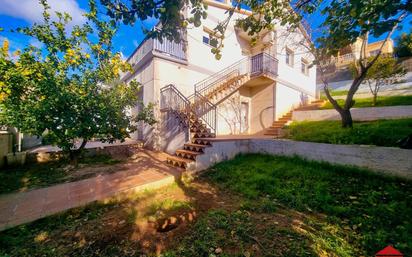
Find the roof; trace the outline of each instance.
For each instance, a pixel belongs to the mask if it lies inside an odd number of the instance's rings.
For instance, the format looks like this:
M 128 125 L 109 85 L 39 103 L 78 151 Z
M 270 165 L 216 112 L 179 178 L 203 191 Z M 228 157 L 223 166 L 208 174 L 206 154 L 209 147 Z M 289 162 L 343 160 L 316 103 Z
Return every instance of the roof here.
M 386 247 L 380 251 L 376 253 L 376 256 L 403 256 L 403 254 L 391 246 L 390 245 Z

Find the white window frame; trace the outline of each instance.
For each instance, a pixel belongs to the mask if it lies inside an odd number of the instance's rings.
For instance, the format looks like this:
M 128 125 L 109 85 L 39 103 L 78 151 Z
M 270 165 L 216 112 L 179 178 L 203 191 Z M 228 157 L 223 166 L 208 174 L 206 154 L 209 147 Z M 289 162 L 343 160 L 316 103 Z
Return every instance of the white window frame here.
M 288 48 L 286 48 L 285 60 L 286 64 L 290 66 L 290 67 L 294 67 L 294 54 L 293 50 L 292 50 Z
M 309 63 L 306 59 L 302 58 L 301 59 L 301 71 L 303 74 L 308 76 L 309 74 Z

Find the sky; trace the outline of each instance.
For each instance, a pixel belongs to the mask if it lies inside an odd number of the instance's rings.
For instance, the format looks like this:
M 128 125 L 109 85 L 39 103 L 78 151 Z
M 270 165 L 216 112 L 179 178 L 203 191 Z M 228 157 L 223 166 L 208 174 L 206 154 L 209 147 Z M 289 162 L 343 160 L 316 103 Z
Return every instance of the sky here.
M 10 44 L 10 50 L 12 51 L 23 48 L 29 44 L 39 47 L 43 46 L 40 42 L 15 32 L 9 32 L 8 30 L 19 27 L 29 26 L 36 22 L 42 22 L 42 7 L 39 5 L 38 0 L 0 0 L 0 27 L 4 28 L 4 31 L 0 32 L 0 43 L 2 43 L 6 37 Z M 144 38 L 142 27 L 151 28 L 156 24 L 156 20 L 151 19 L 147 21 L 136 23 L 134 27 L 130 26 L 121 25 L 113 41 L 113 44 L 117 52 L 121 52 L 126 59 L 134 50 Z M 85 19 L 82 14 L 88 10 L 88 0 L 47 0 L 53 11 L 67 12 L 71 14 L 72 20 L 70 26 L 77 25 L 84 23 Z
M 0 0 L 0 27 L 5 29 L 0 35 L 0 44 L 7 38 L 10 44 L 11 51 L 24 48 L 28 43 L 41 48 L 41 43 L 31 38 L 22 35 L 18 33 L 9 32 L 8 30 L 19 27 L 29 26 L 36 22 L 41 22 L 42 18 L 42 9 L 37 0 Z M 145 37 L 142 31 L 142 26 L 149 28 L 153 27 L 156 23 L 155 18 L 150 20 L 136 23 L 134 26 L 121 25 L 118 32 L 115 37 L 113 42 L 116 51 L 121 52 L 126 59 Z M 73 19 L 70 25 L 81 24 L 86 20 L 82 15 L 88 8 L 88 0 L 47 0 L 53 11 L 64 11 L 70 13 Z M 403 32 L 410 32 L 412 17 L 409 17 L 402 25 L 402 29 L 395 32 L 392 38 L 396 37 Z M 311 26 L 318 26 L 322 21 L 321 15 L 316 14 L 306 18 Z M 383 39 L 384 36 L 377 38 L 371 38 L 370 41 L 372 42 Z

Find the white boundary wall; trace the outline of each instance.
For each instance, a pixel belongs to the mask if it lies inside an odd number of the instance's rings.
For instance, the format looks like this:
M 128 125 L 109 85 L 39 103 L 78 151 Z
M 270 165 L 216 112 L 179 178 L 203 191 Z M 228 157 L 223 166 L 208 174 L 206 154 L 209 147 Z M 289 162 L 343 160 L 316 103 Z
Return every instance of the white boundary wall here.
M 364 121 L 383 119 L 396 119 L 412 117 L 412 105 L 408 106 L 399 106 L 377 107 L 355 108 L 351 109 L 351 112 L 353 120 Z M 327 110 L 321 110 L 299 111 L 294 111 L 292 115 L 292 121 L 310 121 L 333 120 L 340 120 L 341 118 L 338 112 L 334 109 L 329 109 Z
M 383 147 L 359 145 L 340 145 L 317 143 L 286 140 L 262 139 L 245 139 L 241 140 L 214 141 L 213 146 L 205 149 L 205 154 L 197 156 L 195 167 L 189 167 L 196 171 L 201 171 L 219 162 L 231 159 L 239 153 L 263 153 L 276 155 L 291 156 L 297 155 L 309 160 L 324 161 L 337 164 L 358 166 L 382 173 L 412 179 L 412 150 L 401 149 L 392 147 Z

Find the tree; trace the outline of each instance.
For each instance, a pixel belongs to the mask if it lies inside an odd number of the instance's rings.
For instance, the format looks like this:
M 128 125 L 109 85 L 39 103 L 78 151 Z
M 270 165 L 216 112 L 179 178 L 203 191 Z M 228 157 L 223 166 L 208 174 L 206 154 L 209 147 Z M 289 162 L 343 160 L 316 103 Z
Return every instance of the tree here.
M 43 137 L 46 142 L 59 146 L 64 152 L 68 153 L 72 161 L 76 162 L 81 151 L 90 139 L 97 139 L 103 142 L 112 142 L 126 139 L 136 128 L 134 124 L 139 120 L 154 122 L 153 117 L 142 115 L 137 118 L 129 115 L 127 110 L 134 107 L 138 102 L 137 95 L 140 85 L 134 82 L 127 84 L 120 81 L 120 73 L 131 69 L 130 65 L 121 59 L 120 55 L 112 51 L 112 38 L 117 30 L 114 22 L 107 23 L 99 20 L 95 1 L 90 1 L 90 11 L 86 14 L 87 22 L 81 26 L 74 26 L 70 31 L 67 25 L 71 18 L 68 13 L 56 13 L 58 20 L 52 20 L 49 11 L 49 7 L 46 0 L 40 2 L 44 8 L 42 24 L 35 24 L 31 27 L 19 28 L 18 32 L 35 38 L 44 44 L 44 48 L 40 50 L 32 46 L 25 48 L 22 52 L 18 51 L 10 55 L 6 40 L 0 52 L 0 122 L 5 125 L 18 128 L 21 132 Z M 76 140 L 81 140 L 80 147 L 76 148 Z
M 312 51 L 315 57 L 315 62 L 318 66 L 320 71 L 320 75 L 324 85 L 324 91 L 328 99 L 341 117 L 342 123 L 342 127 L 352 127 L 353 122 L 350 110 L 356 102 L 353 98 L 359 87 L 366 77 L 368 71 L 374 64 L 381 55 L 383 47 L 401 22 L 410 14 L 412 1 L 391 0 L 367 1 L 345 0 L 347 1 L 332 0 L 322 11 L 326 18 L 322 25 L 326 31 L 317 39 L 318 47 L 312 46 Z M 340 48 L 354 44 L 357 40 L 361 40 L 361 46 L 357 54 L 353 48 L 353 53 L 358 55 L 359 57 L 354 64 L 356 74 L 348 91 L 344 104 L 341 105 L 331 96 L 327 80 L 325 79 L 324 68 L 320 61 L 332 56 L 336 55 Z M 384 35 L 386 36 L 376 56 L 369 58 L 366 51 L 369 35 L 377 37 Z M 317 2 L 308 0 L 307 2 L 315 3 Z
M 388 87 L 392 85 L 405 75 L 406 73 L 405 69 L 392 57 L 386 56 L 382 56 L 377 59 L 375 63 L 367 72 L 365 79 L 366 83 L 367 83 L 371 93 L 373 96 L 373 105 L 375 106 L 377 101 L 377 97 L 380 90 L 384 86 Z M 350 67 L 354 77 L 358 77 L 356 66 L 354 63 Z M 373 57 L 369 57 L 370 61 Z
M 290 30 L 302 30 L 303 17 L 316 13 L 320 13 L 326 18 L 318 29 L 322 31 L 321 36 L 314 42 L 310 42 L 308 49 L 316 58 L 313 64 L 321 66 L 321 61 L 337 53 L 340 49 L 353 43 L 360 38 L 362 43 L 356 67 L 358 71 L 348 92 L 345 102 L 342 106 L 330 95 L 328 83 L 323 78 L 325 95 L 342 118 L 342 127 L 352 127 L 352 118 L 350 110 L 355 102 L 352 98 L 364 80 L 368 70 L 372 67 L 381 53 L 382 47 L 374 58 L 368 59 L 366 53 L 366 46 L 370 34 L 376 37 L 386 34 L 384 43 L 390 38 L 397 27 L 411 12 L 412 0 L 384 0 L 370 1 L 348 0 L 333 0 L 329 1 L 317 0 L 304 0 L 288 1 L 268 0 L 264 1 L 248 0 L 233 1 L 233 8 L 227 11 L 227 18 L 220 22 L 214 29 L 211 40 L 221 42 L 211 50 L 219 60 L 226 29 L 235 10 L 245 6 L 249 8 L 254 14 L 237 20 L 236 25 L 253 37 L 251 44 L 259 40 L 259 33 L 266 29 L 272 30 L 277 24 L 288 26 Z M 196 26 L 200 26 L 202 18 L 207 16 L 206 6 L 201 4 L 201 0 L 174 0 L 170 2 L 163 0 L 158 1 L 120 0 L 101 0 L 106 7 L 110 16 L 117 20 L 122 20 L 127 24 L 138 19 L 146 19 L 150 17 L 158 18 L 161 25 L 157 27 L 147 35 L 160 37 L 164 35 L 171 39 L 180 41 L 182 37 L 172 37 L 173 33 L 192 23 Z M 189 18 L 184 15 L 185 7 L 192 5 Z M 325 77 L 321 67 L 321 77 Z
M 402 33 L 396 40 L 395 55 L 398 57 L 408 57 L 412 56 L 412 31 L 408 33 L 410 34 L 404 33 Z

